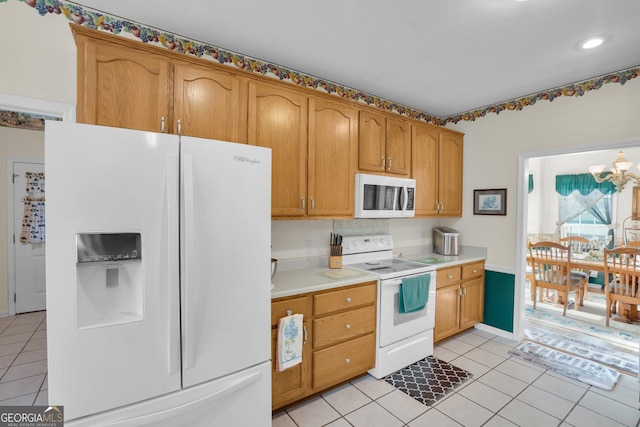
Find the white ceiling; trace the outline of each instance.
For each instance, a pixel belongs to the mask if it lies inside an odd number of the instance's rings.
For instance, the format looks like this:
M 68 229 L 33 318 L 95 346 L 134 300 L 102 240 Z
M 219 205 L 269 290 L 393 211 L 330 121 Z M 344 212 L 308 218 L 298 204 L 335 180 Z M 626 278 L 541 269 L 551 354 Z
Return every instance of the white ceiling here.
M 298 71 L 374 95 L 441 118 L 640 65 L 640 0 L 394 0 L 184 0 L 171 2 L 152 0 L 79 0 L 74 3 L 240 54 Z M 587 51 L 577 48 L 580 42 L 596 34 L 609 38 L 603 46 Z

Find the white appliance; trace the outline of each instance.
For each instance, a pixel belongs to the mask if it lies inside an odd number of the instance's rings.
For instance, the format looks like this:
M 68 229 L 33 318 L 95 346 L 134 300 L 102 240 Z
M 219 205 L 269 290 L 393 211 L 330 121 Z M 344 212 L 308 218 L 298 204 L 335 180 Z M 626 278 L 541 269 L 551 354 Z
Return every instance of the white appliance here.
M 415 213 L 415 197 L 416 181 L 412 179 L 378 175 L 364 174 L 356 174 L 355 177 L 355 218 L 391 218 L 414 217 Z
M 48 392 L 50 405 L 64 405 L 65 425 L 188 426 L 238 425 L 271 426 L 270 306 L 270 231 L 271 151 L 260 147 L 172 135 L 87 125 L 47 122 L 45 128 L 47 268 Z
M 393 240 L 391 235 L 374 235 L 370 236 L 344 236 L 343 241 L 343 264 L 375 274 L 379 275 L 378 298 L 376 367 L 368 372 L 377 378 L 381 378 L 433 354 L 433 332 L 435 320 L 436 278 L 435 267 L 416 262 L 393 258 Z M 409 313 L 400 313 L 398 306 L 399 302 L 399 292 L 403 278 L 425 275 L 430 275 L 429 297 L 425 308 Z

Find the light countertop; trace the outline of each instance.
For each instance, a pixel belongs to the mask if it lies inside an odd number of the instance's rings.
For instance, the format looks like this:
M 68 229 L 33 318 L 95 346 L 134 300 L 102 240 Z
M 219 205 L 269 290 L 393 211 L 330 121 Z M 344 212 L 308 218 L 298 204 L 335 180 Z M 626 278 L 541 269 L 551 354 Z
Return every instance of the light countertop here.
M 274 287 L 271 292 L 272 299 L 305 293 L 312 292 L 360 283 L 377 280 L 379 276 L 345 266 L 340 269 L 331 269 L 327 267 L 310 267 L 278 271 L 272 281 Z
M 373 274 L 345 266 L 340 269 L 328 269 L 328 257 L 313 257 L 301 259 L 283 260 L 279 261 L 277 272 L 272 280 L 273 288 L 271 292 L 272 299 L 329 289 L 361 283 L 378 280 L 378 276 Z M 445 268 L 465 263 L 484 260 L 487 253 L 486 248 L 462 246 L 458 256 L 445 256 L 433 253 L 431 247 L 423 246 L 401 248 L 395 251 L 394 255 L 399 258 L 417 261 L 428 259 L 433 259 L 436 268 Z

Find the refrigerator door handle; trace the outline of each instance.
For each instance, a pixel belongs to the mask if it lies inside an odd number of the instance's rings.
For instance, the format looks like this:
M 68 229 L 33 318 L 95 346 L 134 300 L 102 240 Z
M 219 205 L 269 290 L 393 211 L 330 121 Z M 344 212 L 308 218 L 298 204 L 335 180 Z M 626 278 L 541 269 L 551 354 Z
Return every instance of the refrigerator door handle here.
M 109 425 L 122 427 L 131 426 L 149 425 L 196 410 L 201 407 L 209 405 L 218 400 L 226 397 L 246 387 L 260 379 L 262 373 L 258 372 L 254 372 L 246 376 L 239 378 L 231 384 L 221 389 L 215 391 L 201 398 L 182 404 L 156 412 L 126 419 L 116 422 Z
M 166 162 L 167 214 L 168 252 L 167 273 L 168 273 L 167 298 L 167 303 L 169 307 L 167 319 L 168 338 L 168 370 L 170 375 L 179 372 L 180 350 L 180 335 L 178 327 L 179 323 L 178 316 L 180 312 L 179 307 L 179 302 L 176 297 L 177 285 L 179 282 L 179 270 L 178 266 L 179 248 L 179 235 L 177 231 L 178 217 L 179 208 L 178 207 L 179 200 L 177 179 L 178 175 L 178 159 L 177 155 L 167 155 Z
M 194 191 L 193 168 L 193 159 L 191 155 L 183 155 L 183 178 L 184 200 L 184 217 L 183 221 L 184 229 L 184 273 L 182 285 L 185 300 L 183 306 L 188 308 L 192 305 L 191 301 L 192 286 L 191 267 L 191 262 L 195 256 L 193 227 L 195 218 L 194 215 Z M 184 367 L 186 370 L 192 368 L 194 364 L 194 355 L 192 349 L 192 316 L 186 313 L 183 328 L 184 335 L 183 340 L 184 347 L 183 350 L 185 358 Z

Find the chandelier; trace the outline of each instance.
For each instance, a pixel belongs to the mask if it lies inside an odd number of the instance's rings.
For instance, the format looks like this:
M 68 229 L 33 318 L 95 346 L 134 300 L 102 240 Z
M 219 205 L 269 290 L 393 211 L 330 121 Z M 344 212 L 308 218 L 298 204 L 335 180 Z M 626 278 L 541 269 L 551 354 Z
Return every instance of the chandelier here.
M 612 164 L 613 166 L 608 173 L 603 176 L 600 175 L 604 169 L 605 165 L 595 165 L 590 167 L 589 171 L 593 176 L 597 183 L 602 183 L 608 181 L 612 182 L 615 186 L 618 192 L 622 191 L 624 187 L 629 181 L 634 180 L 637 185 L 640 181 L 640 177 L 628 171 L 632 167 L 632 162 L 628 162 L 624 157 L 623 151 L 619 151 L 616 159 Z M 640 168 L 640 163 L 637 167 Z

